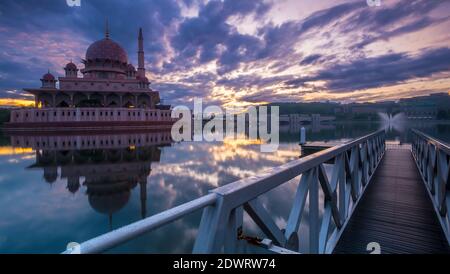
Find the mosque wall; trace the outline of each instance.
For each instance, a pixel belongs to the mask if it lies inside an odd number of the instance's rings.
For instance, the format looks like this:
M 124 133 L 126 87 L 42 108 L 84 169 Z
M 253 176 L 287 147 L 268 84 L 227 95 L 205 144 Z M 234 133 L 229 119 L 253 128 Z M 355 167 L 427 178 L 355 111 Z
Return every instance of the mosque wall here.
M 145 121 L 172 121 L 171 114 L 171 110 L 150 109 L 136 108 L 111 108 L 107 107 L 99 108 L 68 108 L 59 107 L 57 108 L 32 108 L 16 109 L 11 111 L 11 123 L 38 123 L 61 122 L 118 122 Z

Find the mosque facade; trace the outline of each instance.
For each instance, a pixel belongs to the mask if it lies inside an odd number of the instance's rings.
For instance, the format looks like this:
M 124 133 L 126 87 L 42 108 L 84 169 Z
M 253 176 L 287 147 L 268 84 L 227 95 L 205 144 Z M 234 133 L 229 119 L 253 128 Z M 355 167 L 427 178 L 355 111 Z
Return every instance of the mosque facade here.
M 146 75 L 144 60 L 144 42 L 142 29 L 139 29 L 138 38 L 138 60 L 136 69 L 129 60 L 127 53 L 122 46 L 110 38 L 109 30 L 107 25 L 105 32 L 105 37 L 91 44 L 88 48 L 82 63 L 84 67 L 80 69 L 71 61 L 64 67 L 65 75 L 57 78 L 49 72 L 43 75 L 41 79 L 41 88 L 26 88 L 25 91 L 33 95 L 35 99 L 35 104 L 33 108 L 14 109 L 11 113 L 11 120 L 6 126 L 11 129 L 17 128 L 26 129 L 54 129 L 63 128 L 68 129 L 91 128 L 135 128 L 139 129 L 169 127 L 173 124 L 170 106 L 161 104 L 159 93 L 150 87 L 150 82 Z

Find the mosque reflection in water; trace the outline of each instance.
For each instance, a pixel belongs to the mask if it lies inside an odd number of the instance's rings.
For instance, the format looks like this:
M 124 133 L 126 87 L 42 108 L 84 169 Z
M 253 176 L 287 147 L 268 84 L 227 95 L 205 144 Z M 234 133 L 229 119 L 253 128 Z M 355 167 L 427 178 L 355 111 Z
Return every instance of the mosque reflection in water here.
M 147 178 L 151 172 L 151 163 L 160 161 L 161 146 L 170 146 L 172 141 L 170 131 L 162 132 L 105 135 L 63 136 L 11 136 L 11 141 L 14 147 L 32 147 L 36 154 L 36 162 L 27 169 L 43 169 L 43 179 L 50 184 L 55 183 L 58 179 L 67 180 L 67 190 L 73 193 L 80 191 L 80 185 L 85 186 L 90 206 L 96 211 L 109 217 L 110 230 L 112 226 L 112 216 L 129 202 L 132 188 L 140 187 L 141 218 L 146 218 Z

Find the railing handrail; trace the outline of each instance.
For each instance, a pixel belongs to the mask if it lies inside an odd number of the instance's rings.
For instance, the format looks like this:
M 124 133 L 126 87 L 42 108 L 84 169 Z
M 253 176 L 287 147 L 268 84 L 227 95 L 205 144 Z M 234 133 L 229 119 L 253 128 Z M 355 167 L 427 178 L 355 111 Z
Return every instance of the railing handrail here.
M 315 175 L 310 176 L 321 177 L 321 183 L 326 184 L 328 196 L 334 195 L 330 192 L 335 192 L 337 181 L 332 182 L 331 185 L 322 177 L 326 176 L 319 168 L 327 161 L 337 158 L 339 163 L 337 168 L 343 172 L 347 168 L 356 168 L 361 153 L 366 154 L 373 149 L 378 151 L 378 155 L 371 156 L 371 163 L 365 167 L 366 172 L 373 172 L 381 158 L 382 154 L 381 150 L 385 146 L 375 148 L 374 140 L 384 143 L 384 130 L 380 130 L 346 143 L 332 147 L 268 170 L 262 174 L 242 179 L 226 185 L 210 190 L 209 194 L 125 226 L 82 243 L 77 247 L 81 253 L 96 253 L 104 251 L 150 231 L 174 221 L 199 209 L 205 208 L 202 219 L 202 224 L 206 224 L 205 228 L 200 227 L 199 232 L 203 238 L 197 239 L 195 249 L 198 242 L 210 249 L 211 237 L 216 231 L 210 232 L 209 221 L 204 222 L 203 218 L 209 219 L 208 214 L 213 214 L 213 223 L 223 223 L 217 219 L 226 216 L 230 211 L 249 203 L 251 210 L 256 210 L 255 214 L 265 214 L 255 201 L 257 197 L 296 177 L 314 169 Z M 352 184 L 368 184 L 363 181 L 360 175 L 355 174 L 355 180 Z M 352 159 L 347 159 L 342 155 L 352 150 Z M 360 197 L 358 193 L 353 193 L 354 203 L 358 201 Z M 300 192 L 308 191 L 309 180 L 302 185 L 307 187 Z M 343 216 L 352 213 L 344 208 Z M 77 251 L 73 249 L 64 253 L 73 253 Z M 279 239 L 283 238 L 278 230 L 277 234 Z M 214 204 L 213 210 L 205 211 Z M 335 235 L 335 241 L 340 235 Z M 336 218 L 338 213 L 334 212 Z M 209 238 L 204 241 L 204 237 Z M 335 180 L 341 180 L 336 177 Z M 225 212 L 223 216 L 221 212 Z
M 157 228 L 172 222 L 197 210 L 213 204 L 216 202 L 216 195 L 211 193 L 196 199 L 172 208 L 138 221 L 91 239 L 80 244 L 80 246 L 74 248 L 80 248 L 81 252 L 86 254 L 93 253 L 98 253 L 107 250 L 111 248 Z M 68 250 L 63 253 L 73 253 L 74 250 Z
M 427 141 L 435 146 L 439 149 L 446 152 L 446 153 L 450 155 L 450 145 L 447 143 L 443 141 L 433 137 L 423 132 L 416 129 L 411 129 L 411 131 L 427 140 Z
M 242 179 L 232 183 L 210 190 L 213 192 L 222 195 L 231 195 L 240 191 L 246 190 L 250 196 L 257 197 L 297 176 L 306 171 L 320 164 L 328 161 L 351 148 L 364 142 L 371 138 L 383 133 L 384 133 L 384 128 L 373 133 L 364 136 L 349 142 L 334 146 L 299 159 L 295 160 L 274 168 L 269 169 L 261 174 Z M 283 173 L 285 173 L 290 171 L 291 175 L 287 177 L 283 177 L 284 181 L 280 182 L 276 177 Z M 260 182 L 268 180 L 273 180 L 277 182 L 265 187 L 261 187 L 262 183 Z M 239 204 L 238 200 L 235 204 Z
M 416 135 L 412 143 L 412 151 L 416 164 L 434 208 L 437 217 L 445 235 L 448 243 L 450 246 L 450 214 L 449 210 L 450 204 L 450 192 L 448 189 L 450 166 L 448 159 L 450 155 L 450 146 L 444 142 L 415 129 L 411 131 Z

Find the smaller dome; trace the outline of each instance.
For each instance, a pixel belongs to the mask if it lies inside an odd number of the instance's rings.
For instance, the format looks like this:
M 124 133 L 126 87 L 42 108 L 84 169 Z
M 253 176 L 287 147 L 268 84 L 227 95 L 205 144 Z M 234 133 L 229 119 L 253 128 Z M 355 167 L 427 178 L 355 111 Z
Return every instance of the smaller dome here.
M 46 182 L 52 184 L 50 183 L 54 183 L 57 179 L 58 175 L 56 167 L 45 167 L 43 176 Z
M 46 81 L 54 81 L 55 79 L 55 77 L 49 72 L 47 73 L 44 75 L 43 75 L 42 79 Z
M 130 71 L 135 71 L 135 67 L 131 64 L 128 64 L 127 66 L 127 70 Z
M 77 66 L 72 62 L 69 62 L 65 67 L 66 70 L 77 70 Z
M 80 186 L 79 179 L 78 177 L 69 177 L 67 183 L 67 189 L 72 193 L 76 193 L 78 190 Z

